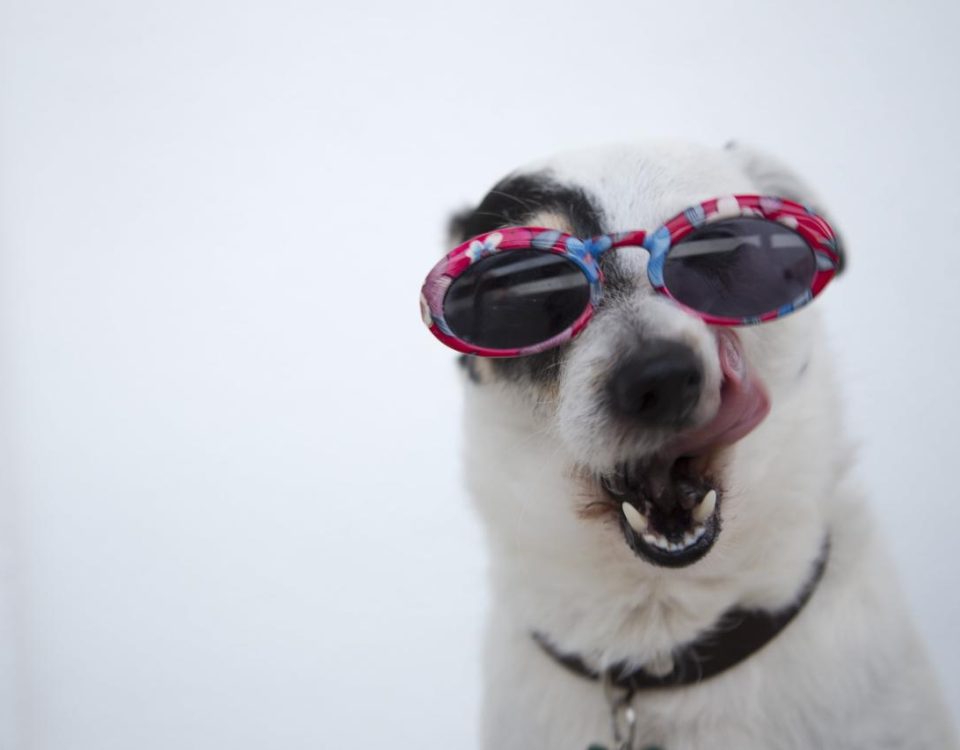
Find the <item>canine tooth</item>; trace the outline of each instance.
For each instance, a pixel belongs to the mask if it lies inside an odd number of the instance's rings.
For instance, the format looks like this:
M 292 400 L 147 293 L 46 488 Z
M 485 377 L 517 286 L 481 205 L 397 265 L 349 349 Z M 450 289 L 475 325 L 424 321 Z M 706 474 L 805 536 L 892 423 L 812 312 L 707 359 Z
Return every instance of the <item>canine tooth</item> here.
M 624 501 L 621 507 L 624 515 L 631 528 L 636 532 L 642 535 L 648 526 L 648 521 L 638 510 L 629 503 Z
M 716 491 L 711 489 L 706 494 L 699 504 L 692 512 L 692 516 L 694 521 L 699 524 L 705 522 L 714 512 L 716 508 L 717 495 Z

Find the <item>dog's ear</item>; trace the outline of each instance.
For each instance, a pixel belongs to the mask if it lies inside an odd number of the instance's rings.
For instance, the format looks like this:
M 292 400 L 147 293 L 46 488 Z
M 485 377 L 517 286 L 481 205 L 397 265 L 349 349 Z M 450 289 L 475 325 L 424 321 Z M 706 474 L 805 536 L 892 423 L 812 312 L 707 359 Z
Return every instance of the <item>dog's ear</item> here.
M 836 227 L 816 193 L 805 181 L 783 162 L 761 150 L 746 146 L 734 141 L 727 144 L 725 148 L 739 164 L 741 168 L 756 184 L 759 192 L 763 194 L 783 197 L 810 206 L 829 221 L 836 232 Z M 842 272 L 847 264 L 842 236 L 838 235 L 838 250 L 840 261 L 837 273 Z
M 811 187 L 798 175 L 781 160 L 763 151 L 731 140 L 724 148 L 737 162 L 741 168 L 756 184 L 761 193 L 778 196 L 801 203 L 819 207 L 819 199 Z

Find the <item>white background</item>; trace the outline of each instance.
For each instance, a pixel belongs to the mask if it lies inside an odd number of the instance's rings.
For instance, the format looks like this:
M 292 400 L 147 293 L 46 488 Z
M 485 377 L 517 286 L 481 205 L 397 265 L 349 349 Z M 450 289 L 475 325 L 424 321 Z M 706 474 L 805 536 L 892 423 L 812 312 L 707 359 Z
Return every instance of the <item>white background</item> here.
M 850 431 L 861 441 L 860 469 L 956 715 L 960 702 L 956 536 L 960 515 L 956 475 L 958 275 L 960 6 L 955 2 L 714 2 L 370 3 L 3 0 L 0 29 L 0 747 L 22 750 L 197 748 L 474 747 L 479 689 L 479 635 L 485 600 L 482 536 L 458 481 L 459 391 L 452 355 L 422 330 L 416 301 L 422 276 L 441 252 L 441 227 L 448 211 L 475 200 L 509 168 L 560 149 L 657 135 L 719 145 L 731 137 L 768 148 L 798 167 L 822 192 L 850 247 L 850 270 L 821 300 L 842 370 Z

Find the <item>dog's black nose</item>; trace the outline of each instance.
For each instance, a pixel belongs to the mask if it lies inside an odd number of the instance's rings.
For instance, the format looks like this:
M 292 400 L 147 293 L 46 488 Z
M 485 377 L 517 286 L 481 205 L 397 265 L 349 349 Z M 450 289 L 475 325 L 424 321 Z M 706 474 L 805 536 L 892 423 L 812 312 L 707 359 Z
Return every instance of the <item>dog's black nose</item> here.
M 671 340 L 655 339 L 644 342 L 636 351 L 629 354 L 619 363 L 608 383 L 612 409 L 647 426 L 682 426 L 695 407 L 699 399 L 703 372 L 699 360 L 688 346 Z

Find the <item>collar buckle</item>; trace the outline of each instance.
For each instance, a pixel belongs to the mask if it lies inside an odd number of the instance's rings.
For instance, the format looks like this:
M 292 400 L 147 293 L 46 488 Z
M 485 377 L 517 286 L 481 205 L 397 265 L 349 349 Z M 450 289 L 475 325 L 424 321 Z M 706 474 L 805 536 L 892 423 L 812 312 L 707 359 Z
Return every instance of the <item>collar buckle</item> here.
M 636 734 L 637 714 L 631 703 L 636 692 L 630 687 L 624 687 L 619 684 L 612 668 L 605 671 L 602 680 L 604 693 L 610 712 L 612 733 L 615 750 L 632 750 Z

